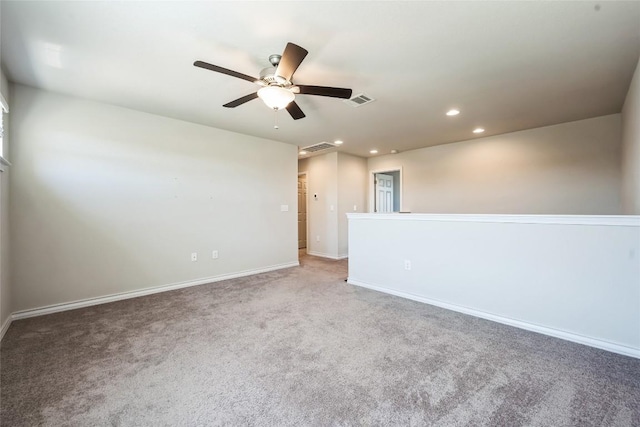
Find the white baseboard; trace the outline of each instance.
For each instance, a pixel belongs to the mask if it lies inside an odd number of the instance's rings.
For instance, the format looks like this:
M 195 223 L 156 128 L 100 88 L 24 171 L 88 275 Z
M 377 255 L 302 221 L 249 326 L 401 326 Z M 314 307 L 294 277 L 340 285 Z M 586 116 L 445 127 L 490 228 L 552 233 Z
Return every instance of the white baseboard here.
M 12 315 L 10 315 L 0 329 L 0 341 L 1 341 L 9 327 L 12 321 Z
M 115 294 L 99 297 L 58 304 L 32 309 L 23 310 L 15 312 L 11 315 L 11 320 L 16 320 L 44 315 L 102 304 L 148 295 L 158 293 L 217 282 L 225 280 L 248 276 L 281 269 L 299 266 L 299 261 L 281 264 L 258 269 L 241 271 L 236 273 L 226 274 L 182 282 Z
M 347 283 L 358 286 L 428 304 L 504 324 L 558 338 L 577 343 L 640 359 L 640 349 L 621 345 L 598 339 L 587 337 L 577 334 L 542 326 L 501 316 L 492 314 L 466 307 L 431 299 L 362 282 L 354 279 L 348 278 Z
M 335 260 L 339 260 L 348 258 L 348 254 L 338 255 L 339 256 L 313 251 L 307 251 L 308 256 L 309 255 L 326 258 Z

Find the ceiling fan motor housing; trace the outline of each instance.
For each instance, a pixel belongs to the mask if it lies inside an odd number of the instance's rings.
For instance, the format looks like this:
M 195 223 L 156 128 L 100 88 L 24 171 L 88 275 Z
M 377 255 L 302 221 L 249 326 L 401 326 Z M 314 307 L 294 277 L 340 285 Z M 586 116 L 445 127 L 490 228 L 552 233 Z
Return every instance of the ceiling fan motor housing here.
M 276 76 L 275 71 L 276 73 L 276 67 L 268 67 L 261 70 L 259 75 L 261 83 L 265 85 L 272 85 L 287 86 L 291 86 L 291 82 L 280 76 Z

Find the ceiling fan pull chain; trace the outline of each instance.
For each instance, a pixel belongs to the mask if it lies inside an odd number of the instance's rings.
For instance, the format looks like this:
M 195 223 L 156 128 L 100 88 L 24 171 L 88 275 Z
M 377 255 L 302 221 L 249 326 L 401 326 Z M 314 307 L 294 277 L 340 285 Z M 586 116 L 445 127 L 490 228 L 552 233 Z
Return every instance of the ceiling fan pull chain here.
M 277 123 L 277 116 L 278 108 L 276 107 L 273 108 L 274 112 L 274 129 L 278 130 L 279 128 L 278 124 Z

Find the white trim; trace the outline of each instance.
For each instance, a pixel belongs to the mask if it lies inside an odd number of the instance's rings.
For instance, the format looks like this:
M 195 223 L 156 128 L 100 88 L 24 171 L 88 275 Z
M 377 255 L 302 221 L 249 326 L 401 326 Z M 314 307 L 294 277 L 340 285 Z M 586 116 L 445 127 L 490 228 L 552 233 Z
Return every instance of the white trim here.
M 369 213 L 375 213 L 375 206 L 374 202 L 375 198 L 374 191 L 375 193 L 375 174 L 379 173 L 392 172 L 399 172 L 399 207 L 400 211 L 403 211 L 403 171 L 402 166 L 393 167 L 385 168 L 374 170 L 369 170 L 369 188 L 368 197 Z
M 394 220 L 417 221 L 462 222 L 505 223 L 546 224 L 584 225 L 605 226 L 623 226 L 640 227 L 640 215 L 518 215 L 496 214 L 422 214 L 382 213 L 347 213 L 348 220 Z
M 339 260 L 348 258 L 348 254 L 338 255 L 334 255 L 320 252 L 312 251 L 307 250 L 307 254 L 309 255 L 326 258 L 335 260 Z
M 581 344 L 636 358 L 640 359 L 640 348 L 629 347 L 573 333 L 538 325 L 484 312 L 463 306 L 457 305 L 394 290 L 379 286 L 369 284 L 354 279 L 348 278 L 347 283 L 385 293 L 432 305 L 496 322 L 554 337 Z
M 7 102 L 3 95 L 0 92 L 0 106 L 5 113 L 8 113 L 9 111 L 9 107 Z
M 4 172 L 7 166 L 11 166 L 11 163 L 2 156 L 3 147 L 1 143 L 0 146 L 0 172 Z M 3 95 L 0 93 L 0 114 L 7 113 L 9 112 L 9 109 L 8 104 L 5 99 Z M 5 130 L 4 129 L 0 129 L 0 133 L 1 133 Z
M 11 166 L 11 163 L 3 157 L 0 154 L 0 172 L 4 172 L 6 168 L 6 167 Z
M 299 266 L 299 262 L 295 261 L 252 270 L 247 270 L 236 273 L 226 274 L 205 278 L 154 287 L 147 288 L 139 290 L 120 293 L 99 297 L 85 299 L 67 303 L 56 304 L 38 308 L 23 310 L 15 312 L 11 315 L 12 320 L 16 320 L 45 315 L 81 308 L 118 301 L 158 293 L 217 282 L 281 269 Z
M 12 322 L 12 315 L 10 315 L 0 329 L 0 343 Z

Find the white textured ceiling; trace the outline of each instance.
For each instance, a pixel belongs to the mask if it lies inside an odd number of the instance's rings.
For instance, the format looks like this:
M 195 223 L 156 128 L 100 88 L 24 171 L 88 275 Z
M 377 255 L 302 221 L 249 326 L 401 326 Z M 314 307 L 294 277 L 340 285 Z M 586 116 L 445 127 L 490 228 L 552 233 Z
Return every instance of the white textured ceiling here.
M 13 82 L 302 146 L 338 139 L 346 141 L 340 151 L 368 157 L 370 148 L 377 148 L 381 154 L 475 138 L 472 128 L 482 126 L 486 136 L 620 112 L 640 51 L 640 2 L 182 2 L 28 2 L 1 1 L 1 65 Z M 231 110 L 221 105 L 256 90 L 255 84 L 192 66 L 197 59 L 254 76 L 268 64 L 268 55 L 281 52 L 289 40 L 310 51 L 292 80 L 299 84 L 347 87 L 374 97 L 376 102 L 354 109 L 338 99 L 299 95 L 296 100 L 308 117 L 294 122 L 285 111 L 278 113 L 279 130 L 273 129 L 274 114 L 258 99 Z M 457 117 L 446 117 L 445 112 L 454 106 L 463 112 Z

